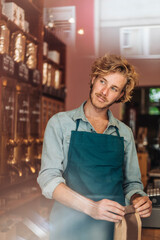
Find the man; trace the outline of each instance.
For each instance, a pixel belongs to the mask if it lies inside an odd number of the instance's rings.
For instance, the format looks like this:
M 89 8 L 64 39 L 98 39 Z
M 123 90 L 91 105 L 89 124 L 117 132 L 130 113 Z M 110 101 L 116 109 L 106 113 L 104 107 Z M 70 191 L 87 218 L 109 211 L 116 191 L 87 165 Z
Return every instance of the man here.
M 130 100 L 132 91 L 136 84 L 137 80 L 137 75 L 133 66 L 129 64 L 126 60 L 114 55 L 106 55 L 95 61 L 92 67 L 91 77 L 90 92 L 89 99 L 77 109 L 71 111 L 59 113 L 53 116 L 49 121 L 45 132 L 42 156 L 42 164 L 38 179 L 43 194 L 47 197 L 55 200 L 51 214 L 51 234 L 50 238 L 54 240 L 98 240 L 113 240 L 113 235 L 114 223 L 120 221 L 124 215 L 125 204 L 132 203 L 141 217 L 148 217 L 151 213 L 151 202 L 144 192 L 140 177 L 140 173 L 133 135 L 129 127 L 114 117 L 109 109 L 112 104 L 119 102 L 125 102 Z

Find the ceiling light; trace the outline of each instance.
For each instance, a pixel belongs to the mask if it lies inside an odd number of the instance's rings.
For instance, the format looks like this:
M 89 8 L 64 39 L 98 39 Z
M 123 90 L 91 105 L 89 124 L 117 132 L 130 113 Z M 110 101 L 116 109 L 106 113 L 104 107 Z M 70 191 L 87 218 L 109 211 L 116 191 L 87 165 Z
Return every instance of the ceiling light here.
M 68 21 L 70 23 L 75 23 L 75 19 L 71 17 Z
M 84 35 L 84 29 L 82 28 L 80 29 L 76 32 L 80 35 Z

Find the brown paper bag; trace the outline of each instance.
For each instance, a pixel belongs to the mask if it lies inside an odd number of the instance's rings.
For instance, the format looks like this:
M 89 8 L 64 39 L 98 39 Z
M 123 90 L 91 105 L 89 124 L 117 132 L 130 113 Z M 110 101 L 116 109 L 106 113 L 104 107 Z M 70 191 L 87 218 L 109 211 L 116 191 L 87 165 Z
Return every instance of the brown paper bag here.
M 114 240 L 141 240 L 141 226 L 142 226 L 140 217 L 138 213 L 137 213 L 132 205 L 130 205 L 125 207 L 125 214 L 122 220 L 122 221 L 115 223 L 114 236 Z

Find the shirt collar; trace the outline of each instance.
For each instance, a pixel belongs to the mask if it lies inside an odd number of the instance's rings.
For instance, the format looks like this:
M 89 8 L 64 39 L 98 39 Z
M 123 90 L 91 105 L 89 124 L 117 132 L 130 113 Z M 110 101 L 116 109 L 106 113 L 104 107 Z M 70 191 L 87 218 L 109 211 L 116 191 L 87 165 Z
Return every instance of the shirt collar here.
M 119 124 L 118 121 L 113 115 L 111 111 L 111 110 L 108 109 L 108 113 L 107 111 L 109 120 L 109 125 L 107 126 L 114 126 L 118 128 L 119 128 Z
M 87 119 L 84 112 L 84 106 L 86 102 L 86 101 L 82 103 L 80 107 L 76 109 L 74 114 L 73 117 L 74 122 L 75 121 L 79 119 L 83 119 L 82 120 L 87 122 Z
M 88 121 L 85 115 L 84 110 L 84 106 L 86 102 L 86 101 L 82 103 L 80 107 L 76 109 L 74 114 L 73 116 L 73 120 L 75 121 L 79 119 L 81 119 L 86 122 L 88 122 Z M 109 121 L 109 125 L 107 126 L 114 126 L 118 128 L 119 128 L 118 120 L 114 117 L 111 111 L 112 110 L 108 110 L 107 115 L 108 113 Z

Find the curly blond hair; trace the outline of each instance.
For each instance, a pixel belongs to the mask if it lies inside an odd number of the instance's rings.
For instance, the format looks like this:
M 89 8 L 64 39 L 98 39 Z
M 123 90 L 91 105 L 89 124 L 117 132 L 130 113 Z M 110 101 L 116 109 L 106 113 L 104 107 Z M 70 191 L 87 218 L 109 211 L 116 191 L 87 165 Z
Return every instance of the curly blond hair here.
M 123 96 L 116 102 L 126 102 L 131 100 L 133 90 L 138 83 L 138 75 L 133 65 L 129 64 L 129 62 L 125 59 L 119 56 L 106 54 L 102 57 L 98 58 L 93 64 L 91 68 L 91 75 L 90 73 L 91 79 L 95 77 L 95 78 L 104 76 L 108 74 L 118 72 L 125 76 L 127 80 L 127 82 L 123 90 L 122 91 L 124 92 Z

